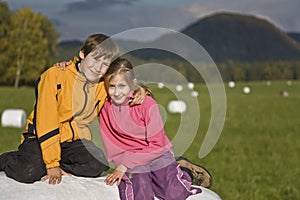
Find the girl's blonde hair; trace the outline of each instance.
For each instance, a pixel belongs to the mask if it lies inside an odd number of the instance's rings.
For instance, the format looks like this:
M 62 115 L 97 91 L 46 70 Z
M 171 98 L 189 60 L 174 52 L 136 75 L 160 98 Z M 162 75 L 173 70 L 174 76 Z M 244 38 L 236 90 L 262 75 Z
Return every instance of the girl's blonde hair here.
M 108 92 L 109 82 L 117 75 L 123 75 L 126 82 L 130 87 L 133 90 L 138 90 L 139 86 L 145 88 L 147 95 L 154 97 L 153 96 L 152 91 L 141 83 L 137 81 L 135 75 L 134 70 L 132 65 L 127 59 L 123 58 L 118 58 L 112 62 L 104 78 L 105 83 L 105 87 Z
M 105 82 L 105 86 L 106 90 L 108 90 L 109 84 L 112 79 L 117 75 L 123 75 L 126 82 L 130 87 L 132 89 L 136 89 L 137 85 L 135 83 L 135 76 L 132 64 L 126 59 L 122 58 L 118 58 L 112 62 L 104 78 Z

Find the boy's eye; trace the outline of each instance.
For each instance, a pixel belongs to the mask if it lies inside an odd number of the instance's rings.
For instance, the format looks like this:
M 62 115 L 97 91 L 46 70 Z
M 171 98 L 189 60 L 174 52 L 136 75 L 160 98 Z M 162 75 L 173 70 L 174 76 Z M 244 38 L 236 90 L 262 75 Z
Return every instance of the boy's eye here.
M 108 68 L 110 66 L 108 64 L 104 63 L 102 65 L 103 68 Z

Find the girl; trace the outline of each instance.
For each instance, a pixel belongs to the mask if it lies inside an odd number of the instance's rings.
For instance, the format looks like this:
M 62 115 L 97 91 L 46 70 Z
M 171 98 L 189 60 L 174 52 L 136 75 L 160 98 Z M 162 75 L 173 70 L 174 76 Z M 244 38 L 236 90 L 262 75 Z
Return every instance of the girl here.
M 160 199 L 185 199 L 190 195 L 200 193 L 201 189 L 192 187 L 191 178 L 187 172 L 181 170 L 174 157 L 171 147 L 172 146 L 164 131 L 163 124 L 158 108 L 157 104 L 151 96 L 146 96 L 142 104 L 130 107 L 128 103 L 131 99 L 137 84 L 131 63 L 125 59 L 120 58 L 114 61 L 111 65 L 105 77 L 105 85 L 109 98 L 105 103 L 100 113 L 100 125 L 101 133 L 108 160 L 114 162 L 116 169 L 105 180 L 105 184 L 112 185 L 117 181 L 120 197 L 122 199 L 138 199 L 136 200 L 154 199 L 155 196 Z

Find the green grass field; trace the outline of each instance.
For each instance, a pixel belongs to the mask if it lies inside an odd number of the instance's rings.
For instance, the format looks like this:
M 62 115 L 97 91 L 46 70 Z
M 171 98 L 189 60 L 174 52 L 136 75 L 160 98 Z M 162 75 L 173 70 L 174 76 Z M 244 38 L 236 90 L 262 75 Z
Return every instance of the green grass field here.
M 209 169 L 214 178 L 213 190 L 226 200 L 263 200 L 270 199 L 291 200 L 300 199 L 300 161 L 299 157 L 300 151 L 300 125 L 299 121 L 300 101 L 300 82 L 294 82 L 288 86 L 285 81 L 274 82 L 269 86 L 264 82 L 239 83 L 233 88 L 229 88 L 225 84 L 227 100 L 227 113 L 224 127 L 221 135 L 213 150 L 205 157 L 199 160 L 198 153 L 210 121 L 210 99 L 205 85 L 196 85 L 195 90 L 199 92 L 198 98 L 200 109 L 200 121 L 197 134 L 192 143 L 184 154 L 189 159 L 202 165 Z M 16 89 L 5 87 L 0 87 L 1 100 L 0 105 L 0 112 L 7 108 L 24 108 L 28 115 L 33 106 L 34 94 L 33 88 L 24 88 Z M 0 127 L 0 152 L 16 149 L 19 143 L 22 129 Z M 177 132 L 181 118 L 179 114 L 169 114 L 165 115 L 167 135 L 172 139 Z M 168 101 L 175 98 L 167 89 L 157 89 L 153 87 L 156 99 L 163 107 L 167 106 Z M 251 89 L 251 93 L 247 95 L 242 93 L 242 87 L 248 85 Z M 192 114 L 188 123 L 194 124 L 198 123 Z M 289 93 L 288 97 L 279 96 L 282 89 Z M 96 135 L 98 129 L 92 129 Z

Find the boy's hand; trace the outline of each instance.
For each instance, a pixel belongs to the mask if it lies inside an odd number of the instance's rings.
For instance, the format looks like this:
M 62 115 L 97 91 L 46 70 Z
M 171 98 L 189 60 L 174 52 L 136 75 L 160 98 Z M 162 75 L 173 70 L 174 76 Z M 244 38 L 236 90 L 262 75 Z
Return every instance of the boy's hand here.
M 41 181 L 45 181 L 49 179 L 49 184 L 54 184 L 52 185 L 59 184 L 61 182 L 62 176 L 62 175 L 66 175 L 69 176 L 71 175 L 67 173 L 59 167 L 55 167 L 53 168 L 47 169 L 47 175 L 42 178 Z
M 106 184 L 112 186 L 117 180 L 117 187 L 120 184 L 122 179 L 125 174 L 126 170 L 127 172 L 127 167 L 121 164 L 122 165 L 120 165 L 116 168 L 112 174 L 108 175 L 104 181 Z
M 61 69 L 61 70 L 65 70 L 67 68 L 65 67 L 71 64 L 71 61 L 63 61 L 55 64 L 53 65 L 55 66 Z
M 130 100 L 130 101 L 129 105 L 132 106 L 140 104 L 143 102 L 147 94 L 146 93 L 146 89 L 142 87 L 137 88 L 134 92 L 134 98 Z

